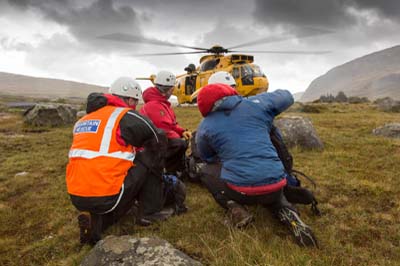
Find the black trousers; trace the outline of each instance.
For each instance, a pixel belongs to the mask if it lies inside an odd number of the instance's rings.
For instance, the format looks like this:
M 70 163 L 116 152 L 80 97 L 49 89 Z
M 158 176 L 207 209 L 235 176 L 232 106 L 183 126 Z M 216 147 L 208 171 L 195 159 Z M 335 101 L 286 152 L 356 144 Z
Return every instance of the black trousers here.
M 262 205 L 265 207 L 270 208 L 274 213 L 283 207 L 287 207 L 295 210 L 294 206 L 288 202 L 284 194 L 282 189 L 278 191 L 266 194 L 258 195 L 248 195 L 235 191 L 228 187 L 225 181 L 220 178 L 220 174 L 222 165 L 220 164 L 206 164 L 202 169 L 203 174 L 201 176 L 201 180 L 202 182 L 212 195 L 218 204 L 225 209 L 227 209 L 227 203 L 230 199 L 240 204 L 247 205 Z
M 175 138 L 173 139 L 168 139 L 167 152 L 166 150 L 165 161 L 165 165 L 167 172 L 172 173 L 176 173 L 176 171 L 183 171 L 185 168 L 185 153 L 188 147 L 188 143 L 184 140 L 179 138 Z
M 127 213 L 134 204 L 137 199 L 140 203 L 142 212 L 152 213 L 161 210 L 163 202 L 163 198 L 161 180 L 161 167 L 155 167 L 154 155 L 146 151 L 137 153 L 135 160 L 135 166 L 130 168 L 124 180 L 124 191 L 117 205 L 119 195 L 103 197 L 80 197 L 71 195 L 71 200 L 74 206 L 80 211 L 87 211 L 91 213 L 92 217 L 95 221 L 94 225 L 98 231 L 103 231 L 108 227 L 116 222 Z M 107 212 L 114 207 L 113 211 Z

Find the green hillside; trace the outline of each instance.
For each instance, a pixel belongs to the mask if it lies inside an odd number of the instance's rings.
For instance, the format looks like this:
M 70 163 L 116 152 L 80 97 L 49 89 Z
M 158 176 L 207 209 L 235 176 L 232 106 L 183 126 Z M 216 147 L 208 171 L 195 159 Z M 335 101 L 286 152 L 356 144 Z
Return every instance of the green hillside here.
M 315 178 L 319 186 L 316 193 L 323 216 L 314 217 L 308 207 L 299 207 L 302 219 L 312 227 L 321 244 L 319 251 L 297 247 L 286 229 L 271 217 L 270 213 L 262 208 L 250 208 L 255 214 L 256 220 L 254 224 L 242 231 L 223 226 L 224 213 L 204 188 L 195 184 L 188 184 L 188 213 L 178 217 L 174 217 L 163 223 L 145 228 L 133 224 L 133 217 L 129 216 L 109 229 L 105 234 L 144 236 L 157 236 L 165 239 L 179 249 L 208 265 L 322 265 L 348 266 L 363 265 L 400 265 L 400 140 L 388 139 L 372 135 L 371 130 L 388 122 L 399 122 L 398 114 L 380 112 L 367 105 L 330 105 L 319 114 L 290 113 L 310 117 L 325 146 L 324 152 L 294 150 L 295 168 Z M 76 219 L 77 212 L 70 203 L 65 186 L 65 166 L 72 135 L 70 127 L 35 130 L 23 126 L 20 114 L 13 112 L 9 114 L 4 107 L 0 112 L 0 265 L 77 265 L 90 250 L 89 246 L 80 247 L 78 240 L 79 235 Z M 201 118 L 196 108 L 192 107 L 175 108 L 178 119 L 184 128 L 195 129 Z

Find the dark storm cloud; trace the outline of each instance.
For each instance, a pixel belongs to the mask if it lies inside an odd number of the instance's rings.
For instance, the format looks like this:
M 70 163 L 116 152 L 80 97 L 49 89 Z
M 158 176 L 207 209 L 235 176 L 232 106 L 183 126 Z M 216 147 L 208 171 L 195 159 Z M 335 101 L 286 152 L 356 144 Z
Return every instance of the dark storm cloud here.
M 175 28 L 190 27 L 196 31 L 198 28 L 203 30 L 210 21 L 216 21 L 221 19 L 229 21 L 233 24 L 240 24 L 242 20 L 250 21 L 249 14 L 253 8 L 253 1 L 231 0 L 163 0 L 135 0 L 134 3 L 130 0 L 115 0 L 123 4 L 134 6 L 135 9 L 143 11 L 147 16 L 149 18 L 153 20 L 163 19 L 166 24 L 171 21 L 175 21 Z
M 395 20 L 400 21 L 400 2 L 397 0 L 385 0 L 381 1 L 373 0 L 352 0 L 354 1 L 349 2 L 353 4 L 357 7 L 363 9 L 371 9 L 375 10 L 383 16 L 389 17 L 391 19 Z
M 40 12 L 47 19 L 58 23 L 68 28 L 70 33 L 76 37 L 80 41 L 88 42 L 97 46 L 102 45 L 107 45 L 107 42 L 95 38 L 99 36 L 116 32 L 128 33 L 140 36 L 141 32 L 139 22 L 139 16 L 132 7 L 125 5 L 115 5 L 112 0 L 97 0 L 85 6 L 82 2 L 76 1 L 58 0 L 54 1 L 30 0 L 17 0 L 19 1 L 9 0 L 15 6 L 22 9 L 32 9 Z
M 137 0 L 133 1 L 123 0 L 94 0 L 90 1 L 68 0 L 9 0 L 10 4 L 23 10 L 31 9 L 39 12 L 47 19 L 67 27 L 69 31 L 80 42 L 89 43 L 99 49 L 104 47 L 114 50 L 136 50 L 140 48 L 139 52 L 153 51 L 158 46 L 131 44 L 121 42 L 117 43 L 109 40 L 96 39 L 95 37 L 114 33 L 126 33 L 142 38 L 146 30 L 143 25 L 148 25 L 154 29 L 167 29 L 166 33 L 160 36 L 147 36 L 151 38 L 164 40 L 169 38 L 180 44 L 185 44 L 185 40 L 193 38 L 200 33 L 215 20 L 225 19 L 231 23 L 233 18 L 236 25 L 242 20 L 249 21 L 247 17 L 252 9 L 250 4 L 244 4 L 239 0 L 223 0 L 215 1 L 211 0 L 199 1 L 177 0 L 162 1 L 158 0 Z
M 304 25 L 335 26 L 351 22 L 353 19 L 350 15 L 346 13 L 345 6 L 341 3 L 344 1 L 328 0 L 324 1 L 314 0 L 304 0 L 300 1 L 292 0 L 272 0 L 266 1 L 260 0 L 256 0 L 257 7 L 255 10 L 255 14 L 258 19 L 271 25 L 281 24 L 296 25 Z
M 398 0 L 387 0 L 383 1 L 367 0 L 326 0 L 322 1 L 318 0 L 267 0 L 256 0 L 256 5 L 255 14 L 256 18 L 262 22 L 272 25 L 303 26 L 319 26 L 331 28 L 337 28 L 345 26 L 351 26 L 357 22 L 357 16 L 350 9 L 358 11 L 375 11 L 380 15 L 387 18 L 395 20 L 400 20 L 400 4 Z

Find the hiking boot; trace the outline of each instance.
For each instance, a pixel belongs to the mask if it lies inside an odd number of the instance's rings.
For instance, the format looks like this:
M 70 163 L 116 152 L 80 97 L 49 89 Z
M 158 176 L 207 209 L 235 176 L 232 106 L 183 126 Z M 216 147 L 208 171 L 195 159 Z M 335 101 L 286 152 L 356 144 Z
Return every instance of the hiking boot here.
M 135 220 L 136 224 L 140 226 L 146 227 L 152 225 L 153 223 L 153 222 L 147 219 L 143 218 L 139 218 Z
M 101 239 L 100 234 L 97 229 L 95 218 L 92 216 L 90 212 L 89 212 L 84 211 L 79 213 L 78 218 L 78 223 L 80 230 L 80 243 L 83 244 L 88 244 L 93 245 L 98 241 Z
M 147 220 L 151 222 L 164 221 L 171 217 L 174 213 L 174 209 L 172 208 L 164 208 L 164 209 L 158 212 L 153 213 L 149 214 L 143 216 L 142 219 Z
M 318 249 L 318 244 L 317 240 L 312 231 L 299 217 L 299 214 L 287 207 L 284 207 L 279 210 L 277 215 L 280 221 L 290 228 L 290 230 L 295 238 L 298 245 L 306 247 L 317 247 Z
M 253 221 L 253 217 L 244 207 L 237 203 L 233 201 L 228 201 L 227 205 L 228 207 L 228 216 L 230 220 L 231 224 L 237 228 L 242 228 L 246 226 L 252 221 Z
M 89 212 L 80 212 L 80 213 L 78 216 L 78 223 L 80 230 L 80 243 L 83 244 L 87 244 L 90 242 L 91 236 L 91 216 Z
M 176 204 L 175 207 L 174 214 L 176 215 L 180 215 L 186 213 L 188 210 L 187 206 L 184 204 Z

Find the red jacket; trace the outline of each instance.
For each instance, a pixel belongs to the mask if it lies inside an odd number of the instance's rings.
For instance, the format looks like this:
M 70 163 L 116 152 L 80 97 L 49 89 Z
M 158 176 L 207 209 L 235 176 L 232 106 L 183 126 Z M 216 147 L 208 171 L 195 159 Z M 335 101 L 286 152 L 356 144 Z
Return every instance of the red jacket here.
M 153 123 L 157 127 L 164 130 L 168 138 L 180 138 L 185 130 L 177 124 L 175 113 L 171 107 L 171 103 L 164 97 L 156 87 L 150 87 L 144 91 L 143 95 L 144 105 L 140 110 L 140 114 L 147 116 Z

